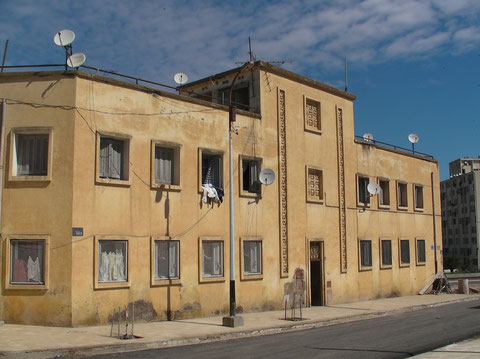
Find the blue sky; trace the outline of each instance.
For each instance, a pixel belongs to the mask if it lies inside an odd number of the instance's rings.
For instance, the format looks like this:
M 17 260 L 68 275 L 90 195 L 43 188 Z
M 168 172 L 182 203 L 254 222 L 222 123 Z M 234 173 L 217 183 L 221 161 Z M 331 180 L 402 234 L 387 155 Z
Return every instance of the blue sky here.
M 175 72 L 185 72 L 194 80 L 235 67 L 235 61 L 248 61 L 248 36 L 258 60 L 291 60 L 291 64 L 282 65 L 287 69 L 339 88 L 344 89 L 344 55 L 349 58 L 349 91 L 357 95 L 355 103 L 355 131 L 360 135 L 369 131 L 378 140 L 410 148 L 407 136 L 412 132 L 419 135 L 420 141 L 416 146 L 417 150 L 434 155 L 439 161 L 442 180 L 448 178 L 448 162 L 460 157 L 480 155 L 479 137 L 480 129 L 480 0 L 347 0 L 323 1 L 298 0 L 280 1 L 207 1 L 180 0 L 166 1 L 86 0 L 80 1 L 60 0 L 0 0 L 0 38 L 1 54 L 8 38 L 7 65 L 61 63 L 64 59 L 62 50 L 53 44 L 53 37 L 58 30 L 71 28 L 76 34 L 73 51 L 87 53 L 87 65 L 172 85 Z

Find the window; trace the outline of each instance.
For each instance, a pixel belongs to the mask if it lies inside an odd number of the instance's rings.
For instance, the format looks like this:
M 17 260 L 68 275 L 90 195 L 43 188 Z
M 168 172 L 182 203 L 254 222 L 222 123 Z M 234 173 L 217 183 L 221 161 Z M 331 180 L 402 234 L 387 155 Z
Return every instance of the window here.
M 11 171 L 9 175 L 10 180 L 51 180 L 51 148 L 52 128 L 12 128 L 11 145 Z
M 304 112 L 305 130 L 321 133 L 321 111 L 320 102 L 309 99 L 304 97 Z
M 391 240 L 382 239 L 381 242 L 381 267 L 384 268 L 391 268 L 392 264 L 392 247 Z
M 43 290 L 48 289 L 48 250 L 49 236 L 27 235 L 13 235 L 7 236 L 6 245 L 6 263 L 7 273 L 5 284 L 6 289 L 38 290 L 39 289 Z
M 154 256 L 155 280 L 175 279 L 179 279 L 179 251 L 180 243 L 179 241 L 165 240 L 154 240 Z
M 201 191 L 201 185 L 210 184 L 218 188 L 223 188 L 223 155 L 220 153 L 211 152 L 207 150 L 199 149 L 200 165 L 200 176 L 201 181 L 200 186 Z
M 237 108 L 248 111 L 250 110 L 249 103 L 249 87 L 248 83 L 238 86 L 232 90 L 232 105 Z M 223 89 L 218 91 L 218 103 L 229 106 L 230 87 Z
M 415 210 L 423 210 L 424 206 L 423 195 L 423 186 L 419 185 L 414 185 L 415 206 Z
M 306 187 L 307 195 L 306 193 L 307 202 L 319 202 L 319 203 L 323 202 L 324 197 L 323 184 L 323 170 L 314 167 L 308 166 L 306 168 Z
M 243 275 L 258 275 L 262 274 L 262 241 L 258 240 L 242 240 L 243 246 Z
M 201 243 L 201 272 L 203 278 L 223 279 L 224 274 L 223 259 L 223 240 L 206 240 L 200 239 Z
M 127 282 L 128 265 L 127 250 L 128 246 L 127 241 L 117 240 L 98 240 L 98 283 L 121 282 Z
M 10 283 L 13 284 L 41 285 L 45 283 L 44 269 L 45 240 L 24 240 L 10 239 L 10 257 L 11 255 L 10 266 Z
M 421 265 L 426 263 L 426 261 L 425 240 L 421 239 L 417 239 L 416 241 L 417 261 L 417 265 Z
M 403 266 L 408 266 L 410 263 L 410 255 L 409 240 L 407 239 L 400 239 L 400 265 Z
M 365 206 L 369 204 L 370 200 L 370 199 L 367 188 L 369 183 L 369 178 L 364 176 L 358 175 L 358 185 L 357 189 L 358 193 L 358 205 L 363 205 Z
M 129 184 L 129 157 L 130 137 L 124 135 L 106 134 L 97 133 L 97 182 L 101 183 L 124 184 Z
M 153 188 L 180 189 L 180 145 L 162 141 L 154 141 L 152 143 L 152 173 L 151 184 Z M 168 184 L 168 188 L 164 186 Z
M 372 265 L 372 248 L 371 241 L 369 240 L 360 240 L 359 244 L 360 256 L 360 269 L 371 269 Z
M 380 192 L 379 195 L 379 205 L 384 207 L 388 207 L 390 204 L 390 189 L 389 180 L 383 179 L 379 179 Z
M 402 182 L 397 182 L 397 204 L 399 208 L 402 207 L 405 209 L 408 207 L 407 186 L 407 184 Z
M 242 194 L 245 195 L 252 194 L 256 195 L 261 193 L 261 184 L 259 180 L 259 174 L 261 170 L 261 159 L 255 158 L 250 158 L 240 155 L 241 171 L 241 184 Z

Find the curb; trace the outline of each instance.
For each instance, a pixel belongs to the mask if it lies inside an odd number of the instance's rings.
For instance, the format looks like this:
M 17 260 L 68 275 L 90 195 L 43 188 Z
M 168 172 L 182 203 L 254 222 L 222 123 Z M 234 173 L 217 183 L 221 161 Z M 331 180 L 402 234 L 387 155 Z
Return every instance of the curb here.
M 80 357 L 155 349 L 165 348 L 223 341 L 244 338 L 305 330 L 377 318 L 442 306 L 462 302 L 474 301 L 479 299 L 479 297 L 468 297 L 470 298 L 459 299 L 431 304 L 423 304 L 405 308 L 354 315 L 347 317 L 324 320 L 306 320 L 301 323 L 293 322 L 289 325 L 260 329 L 253 329 L 228 333 L 208 335 L 181 339 L 159 340 L 148 342 L 137 343 L 133 342 L 103 345 L 83 346 L 68 348 L 33 350 L 0 351 L 0 357 L 5 358 L 28 359 L 33 358 L 37 359 L 75 357 Z

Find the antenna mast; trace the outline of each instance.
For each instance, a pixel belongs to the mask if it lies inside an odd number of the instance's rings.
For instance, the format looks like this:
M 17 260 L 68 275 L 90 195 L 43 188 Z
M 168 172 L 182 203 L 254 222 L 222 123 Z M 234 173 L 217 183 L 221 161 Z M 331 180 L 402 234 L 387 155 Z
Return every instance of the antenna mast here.
M 348 92 L 348 79 L 347 62 L 347 58 L 345 55 L 345 92 Z

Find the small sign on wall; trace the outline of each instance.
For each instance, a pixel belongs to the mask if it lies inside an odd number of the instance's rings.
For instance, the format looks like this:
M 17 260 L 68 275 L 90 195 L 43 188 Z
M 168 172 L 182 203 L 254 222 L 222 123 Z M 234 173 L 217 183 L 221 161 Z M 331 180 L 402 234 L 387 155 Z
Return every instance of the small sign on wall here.
M 73 227 L 72 230 L 72 236 L 83 236 L 83 228 L 81 227 Z

